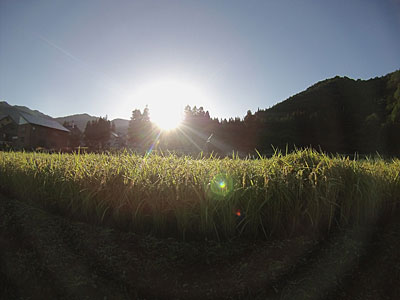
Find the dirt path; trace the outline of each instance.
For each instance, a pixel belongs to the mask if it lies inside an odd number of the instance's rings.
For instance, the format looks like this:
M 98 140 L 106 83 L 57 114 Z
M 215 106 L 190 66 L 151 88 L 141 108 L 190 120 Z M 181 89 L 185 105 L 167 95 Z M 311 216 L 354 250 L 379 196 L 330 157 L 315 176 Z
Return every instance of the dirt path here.
M 384 226 L 371 226 L 330 236 L 329 240 L 317 241 L 304 237 L 278 241 L 259 241 L 255 242 L 235 241 L 220 243 L 211 241 L 197 242 L 182 242 L 171 238 L 161 239 L 146 235 L 138 235 L 105 227 L 72 221 L 16 200 L 0 196 L 0 299 L 328 299 L 400 299 L 400 222 L 391 222 Z

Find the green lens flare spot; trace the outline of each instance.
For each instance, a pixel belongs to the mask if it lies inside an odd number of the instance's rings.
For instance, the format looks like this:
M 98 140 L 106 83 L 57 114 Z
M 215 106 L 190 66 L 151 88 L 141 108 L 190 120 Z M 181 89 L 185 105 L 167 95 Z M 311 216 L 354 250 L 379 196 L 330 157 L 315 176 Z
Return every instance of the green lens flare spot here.
M 215 196 L 224 197 L 230 194 L 233 190 L 233 182 L 232 177 L 227 174 L 223 173 L 222 173 L 215 175 L 210 183 L 210 189 L 211 193 Z

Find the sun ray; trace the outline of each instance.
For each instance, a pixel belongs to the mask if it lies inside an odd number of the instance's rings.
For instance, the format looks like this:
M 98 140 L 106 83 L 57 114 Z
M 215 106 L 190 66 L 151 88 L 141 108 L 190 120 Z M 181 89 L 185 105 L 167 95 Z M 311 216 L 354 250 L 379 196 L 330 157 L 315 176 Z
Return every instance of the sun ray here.
M 190 136 L 186 134 L 182 128 L 178 128 L 178 129 L 189 141 L 190 142 L 200 151 L 204 151 L 203 150 Z

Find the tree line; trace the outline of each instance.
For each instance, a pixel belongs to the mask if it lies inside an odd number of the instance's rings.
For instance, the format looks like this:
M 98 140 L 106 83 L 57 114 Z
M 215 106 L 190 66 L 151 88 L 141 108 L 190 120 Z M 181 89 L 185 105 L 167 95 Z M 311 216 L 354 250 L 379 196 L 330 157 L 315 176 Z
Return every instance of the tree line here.
M 133 110 L 126 136 L 117 146 L 130 148 L 142 152 L 157 149 L 163 151 L 174 151 L 186 153 L 211 152 L 225 154 L 235 151 L 245 154 L 258 152 L 267 154 L 275 148 L 291 150 L 296 147 L 310 147 L 332 153 L 354 153 L 369 154 L 378 153 L 392 155 L 400 155 L 400 70 L 382 77 L 365 81 L 350 79 L 346 77 L 337 77 L 319 82 L 306 90 L 268 109 L 259 109 L 253 113 L 249 110 L 243 118 L 238 117 L 226 119 L 211 118 L 209 112 L 202 107 L 185 106 L 183 123 L 175 131 L 163 132 L 151 122 L 151 111 L 147 107 L 142 111 L 138 109 Z M 88 123 L 83 135 L 86 146 L 97 149 L 107 149 L 111 135 L 115 130 L 115 126 L 104 117 Z

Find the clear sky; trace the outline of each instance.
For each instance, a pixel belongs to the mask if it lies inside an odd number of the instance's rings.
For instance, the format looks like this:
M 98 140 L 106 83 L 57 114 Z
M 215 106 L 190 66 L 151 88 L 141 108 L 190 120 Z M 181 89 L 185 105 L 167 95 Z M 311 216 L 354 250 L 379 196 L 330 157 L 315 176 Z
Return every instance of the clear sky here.
M 0 99 L 12 104 L 24 105 L 55 117 L 79 113 L 129 119 L 134 108 L 143 109 L 147 103 L 154 111 L 158 103 L 164 110 L 174 101 L 200 106 L 209 110 L 212 117 L 243 117 L 248 109 L 267 108 L 305 89 L 318 81 L 337 75 L 365 79 L 386 74 L 400 68 L 400 0 L 329 0 L 223 1 L 219 0 L 177 1 L 132 1 L 68 0 L 28 1 L 0 0 Z

